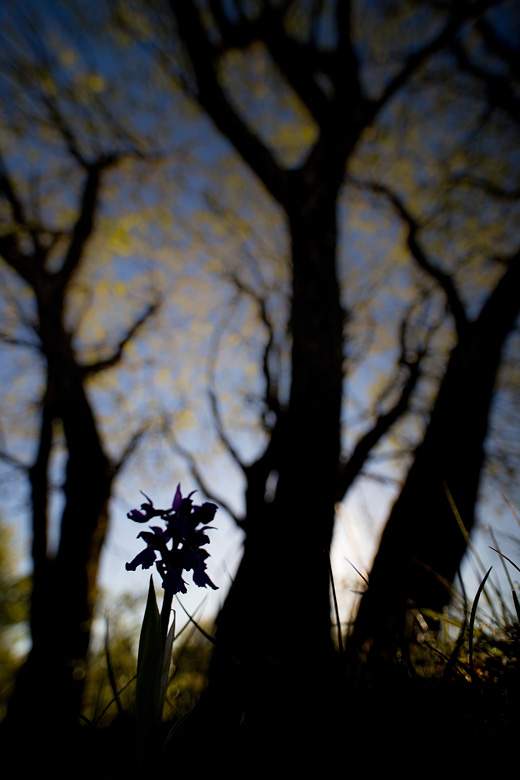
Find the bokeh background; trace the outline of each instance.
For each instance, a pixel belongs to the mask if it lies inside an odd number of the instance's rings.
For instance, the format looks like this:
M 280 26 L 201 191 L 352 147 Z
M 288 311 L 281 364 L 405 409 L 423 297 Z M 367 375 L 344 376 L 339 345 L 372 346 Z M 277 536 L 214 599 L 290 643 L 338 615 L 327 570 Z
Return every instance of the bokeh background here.
M 289 405 L 291 385 L 291 238 L 284 210 L 197 99 L 196 74 L 183 46 L 182 28 L 166 2 L 3 1 L 0 16 L 0 466 L 4 601 L 9 607 L 3 628 L 9 654 L 22 655 L 32 646 L 26 613 L 12 612 L 17 593 L 25 593 L 36 557 L 54 561 L 67 528 L 67 462 L 76 464 L 75 496 L 79 507 L 95 492 L 99 473 L 89 438 L 79 429 L 71 456 L 71 429 L 86 413 L 112 472 L 105 498 L 108 522 L 100 548 L 93 641 L 103 643 L 105 613 L 118 610 L 127 593 L 145 599 L 150 571 L 127 572 L 124 565 L 140 551 L 139 528 L 126 517 L 148 494 L 156 506 L 170 507 L 176 487 L 220 506 L 211 535 L 208 573 L 220 589 L 207 593 L 193 587 L 180 600 L 187 612 L 211 622 L 224 602 L 243 555 L 247 467 L 266 451 L 277 410 Z M 518 48 L 520 16 L 516 2 L 453 3 L 371 0 L 353 3 L 350 29 L 364 100 L 374 106 L 386 96 L 352 148 L 337 199 L 337 272 L 344 311 L 344 378 L 340 421 L 343 463 L 380 419 L 395 407 L 408 380 L 408 370 L 420 356 L 420 372 L 402 412 L 375 443 L 346 495 L 337 501 L 331 558 L 341 623 L 346 631 L 372 566 L 382 532 L 427 427 L 459 331 L 448 289 L 455 289 L 468 323 L 476 319 L 507 268 L 518 262 L 520 244 Z M 514 319 L 503 339 L 491 406 L 485 413 L 484 455 L 471 546 L 462 564 L 462 579 L 472 595 L 490 564 L 497 586 L 510 586 L 492 545 L 518 561 L 519 335 Z M 331 118 L 318 121 L 270 48 L 260 38 L 219 48 L 219 79 L 234 108 L 284 172 L 301 169 Z M 286 13 L 286 34 L 324 58 L 312 86 L 327 100 L 335 92 L 326 67 L 339 39 L 335 3 L 198 3 L 209 30 L 221 13 L 238 28 L 262 6 Z M 312 516 L 320 506 L 322 485 L 302 480 L 297 504 Z M 69 350 L 49 386 L 49 357 L 60 336 Z M 71 570 L 86 563 L 71 547 L 66 557 Z M 271 472 L 265 496 L 275 495 L 277 473 Z M 64 419 L 56 399 L 70 390 Z M 46 528 L 35 553 L 35 522 Z M 313 587 L 311 571 L 300 583 L 302 593 Z M 39 493 L 34 479 L 39 465 L 44 473 Z M 84 408 L 74 410 L 76 385 Z M 178 621 L 188 620 L 179 606 Z

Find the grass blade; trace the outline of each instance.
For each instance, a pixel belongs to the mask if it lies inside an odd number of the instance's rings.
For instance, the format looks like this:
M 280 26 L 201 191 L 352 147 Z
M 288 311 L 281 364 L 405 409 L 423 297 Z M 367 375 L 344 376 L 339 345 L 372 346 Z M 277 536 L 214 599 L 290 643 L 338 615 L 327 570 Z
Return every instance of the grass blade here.
M 479 599 L 492 568 L 491 566 L 486 573 L 478 588 L 472 607 L 469 625 L 469 651 L 468 649 L 469 665 L 472 679 L 477 679 L 473 661 L 473 642 L 474 626 Z

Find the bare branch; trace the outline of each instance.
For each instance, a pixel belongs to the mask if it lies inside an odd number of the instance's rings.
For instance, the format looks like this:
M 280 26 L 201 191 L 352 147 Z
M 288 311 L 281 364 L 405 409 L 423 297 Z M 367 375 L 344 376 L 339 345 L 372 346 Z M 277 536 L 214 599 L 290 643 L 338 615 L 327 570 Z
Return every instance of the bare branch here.
M 149 431 L 151 426 L 150 422 L 145 422 L 132 436 L 121 453 L 116 461 L 111 464 L 115 475 L 118 474 L 124 467 L 137 448 L 144 437 Z
M 520 79 L 520 59 L 518 47 L 514 47 L 510 45 L 506 38 L 498 34 L 497 31 L 487 19 L 483 18 L 478 21 L 476 26 L 489 49 L 506 63 L 510 69 L 511 73 L 516 79 Z
M 94 220 L 99 204 L 99 192 L 102 172 L 117 163 L 119 158 L 116 154 L 102 156 L 92 164 L 87 165 L 87 174 L 81 198 L 80 212 L 73 229 L 71 239 L 63 265 L 56 275 L 65 286 L 81 261 L 87 242 L 94 228 Z
M 0 193 L 5 199 L 9 205 L 14 223 L 12 229 L 0 236 L 0 254 L 9 265 L 13 268 L 28 282 L 31 278 L 31 266 L 30 261 L 21 248 L 18 239 L 18 229 L 25 229 L 31 237 L 35 254 L 43 256 L 36 231 L 32 228 L 26 216 L 23 204 L 16 192 L 16 188 L 0 154 Z
M 495 0 L 478 0 L 474 2 L 462 2 L 456 3 L 447 21 L 441 31 L 430 41 L 409 56 L 401 69 L 386 86 L 381 96 L 371 104 L 371 116 L 375 116 L 381 109 L 410 79 L 431 56 L 454 41 L 462 26 L 470 20 L 478 20 L 491 7 L 497 4 Z
M 216 431 L 219 440 L 227 452 L 238 466 L 245 473 L 246 467 L 240 456 L 227 435 L 222 419 L 216 395 L 212 388 L 208 388 L 208 395 Z
M 385 486 L 389 486 L 398 487 L 400 484 L 400 480 L 394 477 L 387 475 L 378 474 L 371 472 L 361 470 L 358 475 L 360 477 L 364 479 L 369 480 L 378 484 Z
M 170 439 L 170 445 L 174 451 L 182 457 L 187 463 L 193 478 L 205 496 L 227 512 L 239 527 L 243 524 L 245 518 L 238 516 L 231 507 L 226 500 L 215 494 L 211 489 L 209 485 L 203 476 L 201 471 L 193 454 L 180 445 L 176 440 Z
M 0 340 L 1 342 L 10 346 L 32 349 L 36 351 L 41 352 L 41 348 L 39 343 L 27 340 L 15 338 L 4 333 L 0 330 Z
M 445 293 L 448 305 L 453 315 L 457 331 L 461 335 L 467 327 L 468 322 L 462 301 L 458 293 L 453 277 L 445 272 L 440 268 L 431 263 L 418 240 L 419 224 L 405 205 L 403 201 L 395 192 L 385 185 L 374 182 L 367 182 L 351 179 L 351 181 L 359 186 L 369 189 L 377 194 L 384 195 L 390 202 L 408 229 L 407 244 L 411 255 L 418 265 L 434 279 Z
M 197 98 L 212 119 L 217 127 L 230 141 L 273 196 L 283 205 L 287 200 L 288 179 L 285 173 L 278 165 L 268 149 L 262 142 L 247 126 L 231 106 L 218 80 L 216 64 L 218 57 L 218 51 L 210 41 L 204 27 L 194 0 L 186 0 L 181 3 L 170 0 L 170 6 L 178 27 L 183 42 L 190 57 L 197 84 Z
M 361 474 L 364 467 L 375 447 L 392 426 L 404 413 L 409 407 L 411 397 L 421 375 L 421 364 L 426 352 L 425 346 L 416 352 L 415 360 L 410 360 L 408 355 L 409 351 L 406 341 L 406 333 L 408 322 L 408 316 L 403 321 L 400 334 L 401 350 L 397 363 L 398 367 L 406 366 L 408 370 L 408 377 L 395 404 L 386 412 L 378 416 L 374 424 L 358 441 L 348 460 L 339 466 L 336 501 L 341 501 L 355 479 Z
M 0 192 L 3 194 L 10 206 L 14 221 L 19 225 L 26 225 L 27 223 L 24 212 L 23 206 L 15 191 L 15 187 L 12 182 L 5 165 L 1 153 L 0 156 Z
M 71 156 L 78 162 L 81 167 L 88 168 L 88 162 L 81 152 L 79 145 L 69 124 L 66 122 L 55 101 L 51 101 L 49 97 L 42 92 L 41 99 L 48 112 L 52 125 L 59 131 Z
M 516 91 L 513 82 L 506 76 L 496 73 L 491 73 L 484 68 L 474 63 L 460 44 L 455 43 L 453 47 L 457 57 L 460 67 L 470 73 L 485 85 L 487 93 L 487 99 L 491 105 L 505 110 L 516 123 L 520 122 L 520 100 Z
M 13 456 L 9 453 L 3 450 L 0 450 L 0 460 L 17 469 L 26 472 L 30 471 L 30 466 L 29 466 Z
M 479 189 L 487 195 L 498 200 L 516 202 L 520 197 L 520 187 L 515 187 L 509 188 L 500 186 L 485 177 L 466 174 L 457 174 L 450 177 L 451 182 L 455 185 L 461 184 L 472 188 Z
M 128 343 L 136 336 L 138 332 L 157 310 L 160 304 L 156 302 L 151 304 L 126 333 L 110 356 L 104 359 L 88 365 L 84 365 L 80 367 L 83 374 L 88 376 L 89 375 L 103 371 L 116 365 L 121 359 L 124 350 Z
M 321 126 L 331 119 L 333 111 L 334 96 L 329 96 L 315 77 L 323 70 L 322 65 L 325 59 L 320 50 L 316 48 L 313 42 L 301 42 L 289 37 L 283 27 L 283 21 L 278 14 L 271 14 L 266 20 L 263 30 L 265 42 L 274 61 L 302 102 Z M 350 77 L 350 73 L 342 72 L 342 84 Z
M 275 348 L 275 334 L 273 324 L 269 316 L 265 298 L 239 278 L 237 274 L 231 272 L 224 275 L 236 288 L 239 292 L 248 296 L 256 305 L 259 311 L 260 319 L 266 330 L 267 334 L 267 339 L 262 356 L 262 366 L 265 383 L 265 388 L 264 399 L 267 410 L 278 414 L 280 410 L 280 405 L 278 395 L 278 378 L 273 375 L 270 365 L 270 360 Z
M 214 388 L 215 384 L 215 369 L 218 355 L 220 340 L 222 336 L 223 328 L 216 328 L 213 335 L 212 344 L 209 355 L 208 380 L 208 387 L 207 392 L 216 432 L 220 442 L 228 454 L 245 475 L 246 467 L 227 434 L 220 412 L 217 396 Z M 230 304 L 229 311 L 233 311 L 234 305 Z

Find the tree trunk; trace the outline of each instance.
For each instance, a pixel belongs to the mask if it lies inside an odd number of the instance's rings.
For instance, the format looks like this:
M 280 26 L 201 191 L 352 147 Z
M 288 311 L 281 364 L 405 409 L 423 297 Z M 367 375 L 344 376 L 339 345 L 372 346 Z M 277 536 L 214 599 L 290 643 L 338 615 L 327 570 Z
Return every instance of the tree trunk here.
M 466 541 L 457 521 L 450 497 L 468 532 L 473 528 L 479 483 L 485 456 L 484 448 L 496 378 L 505 341 L 513 327 L 520 307 L 520 259 L 518 255 L 487 300 L 478 318 L 467 325 L 450 357 L 425 437 L 418 449 L 412 466 L 385 528 L 369 579 L 369 586 L 362 598 L 350 643 L 354 651 L 370 652 L 374 658 L 386 647 L 389 654 L 410 637 L 411 607 L 440 613 L 450 600 L 451 586 L 467 548 Z
M 17 678 L 15 690 L 9 705 L 8 721 L 17 729 L 40 710 L 46 714 L 40 729 L 75 729 L 81 707 L 99 559 L 108 523 L 108 508 L 113 470 L 103 450 L 92 411 L 83 384 L 82 374 L 74 355 L 69 336 L 62 324 L 60 300 L 47 289 L 39 298 L 42 350 L 47 360 L 47 389 L 42 407 L 42 420 L 39 452 L 31 473 L 33 508 L 33 549 L 34 565 L 30 623 L 32 646 L 28 657 Z M 64 488 L 65 503 L 62 515 L 59 547 L 56 555 L 51 555 L 47 547 L 48 470 L 53 420 L 62 421 L 68 457 Z
M 342 376 L 342 313 L 335 267 L 336 199 L 323 203 L 299 203 L 290 216 L 293 260 L 292 343 L 292 380 L 290 402 L 278 423 L 284 427 L 277 447 L 271 450 L 259 506 L 260 489 L 248 491 L 247 532 L 243 556 L 236 576 L 217 621 L 217 646 L 210 677 L 210 689 L 213 693 L 223 687 L 228 702 L 236 696 L 237 718 L 255 718 L 256 725 L 266 717 L 273 728 L 273 701 L 265 702 L 265 690 L 277 691 L 278 705 L 285 718 L 293 717 L 299 710 L 309 716 L 309 709 L 324 703 L 331 690 L 325 682 L 333 661 L 330 612 L 329 550 L 332 536 L 340 444 L 340 415 Z M 273 501 L 265 501 L 265 480 L 272 470 L 279 474 Z

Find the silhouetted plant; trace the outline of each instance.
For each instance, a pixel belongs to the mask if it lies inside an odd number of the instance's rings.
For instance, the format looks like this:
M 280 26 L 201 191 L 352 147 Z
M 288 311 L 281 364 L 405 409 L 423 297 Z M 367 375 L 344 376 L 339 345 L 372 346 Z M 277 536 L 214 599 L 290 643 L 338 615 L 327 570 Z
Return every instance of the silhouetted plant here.
M 194 583 L 200 587 L 217 588 L 206 573 L 206 563 L 209 553 L 204 548 L 210 541 L 206 531 L 217 510 L 217 506 L 209 502 L 194 506 L 191 498 L 193 492 L 186 497 L 182 496 L 179 483 L 171 507 L 166 509 L 155 508 L 152 501 L 144 494 L 147 501 L 141 505 L 140 510 L 134 509 L 128 513 L 128 517 L 137 523 L 146 523 L 155 518 L 160 518 L 165 524 L 165 528 L 151 525 L 151 531 L 142 531 L 137 536 L 146 542 L 146 547 L 131 562 L 126 564 L 126 569 L 134 571 L 140 566 L 145 570 L 155 565 L 161 578 L 164 591 L 162 606 L 159 613 L 152 576 L 150 582 L 146 607 L 140 635 L 137 666 L 135 711 L 139 753 L 142 767 L 147 769 L 153 751 L 159 747 L 157 743 L 160 733 L 175 632 L 175 614 L 172 609 L 172 599 L 175 594 L 188 592 L 183 577 L 185 571 L 192 571 Z

